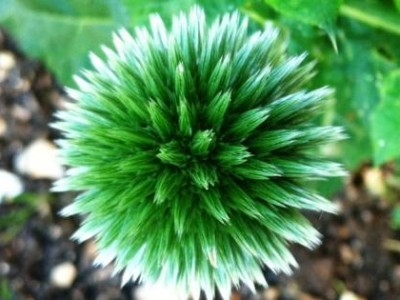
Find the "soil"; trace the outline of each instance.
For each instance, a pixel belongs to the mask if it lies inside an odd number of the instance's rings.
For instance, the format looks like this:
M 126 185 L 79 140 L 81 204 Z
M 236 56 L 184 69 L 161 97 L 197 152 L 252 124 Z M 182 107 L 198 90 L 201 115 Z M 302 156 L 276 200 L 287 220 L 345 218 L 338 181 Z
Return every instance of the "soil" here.
M 66 193 L 60 194 L 50 193 L 51 180 L 35 179 L 19 173 L 14 164 L 17 155 L 30 143 L 40 138 L 53 142 L 60 134 L 48 127 L 52 121 L 54 112 L 61 107 L 66 96 L 62 88 L 41 63 L 24 55 L 4 32 L 0 30 L 0 53 L 7 53 L 15 58 L 15 64 L 0 81 L 0 117 L 8 127 L 0 138 L 0 168 L 18 175 L 23 181 L 25 193 L 14 201 L 7 201 L 0 204 L 0 299 L 36 299 L 40 300 L 83 299 L 109 300 L 114 299 L 137 299 L 141 288 L 138 283 L 130 283 L 121 289 L 119 276 L 112 277 L 112 268 L 98 268 L 91 266 L 96 252 L 94 241 L 78 244 L 68 239 L 78 227 L 80 221 L 75 218 L 62 218 L 58 214 L 61 208 L 72 201 L 74 195 Z M 266 269 L 265 274 L 270 285 L 267 289 L 258 287 L 258 293 L 254 296 L 245 286 L 233 292 L 232 299 L 300 299 L 304 300 L 321 299 L 400 299 L 400 237 L 400 233 L 390 228 L 390 202 L 374 194 L 366 187 L 365 172 L 371 168 L 367 165 L 351 176 L 344 190 L 333 199 L 341 208 L 337 215 L 309 215 L 311 219 L 323 236 L 322 245 L 311 251 L 293 245 L 293 252 L 301 267 L 291 276 L 274 275 Z M 72 280 L 64 288 L 54 282 L 53 276 L 57 266 L 66 263 L 72 268 Z

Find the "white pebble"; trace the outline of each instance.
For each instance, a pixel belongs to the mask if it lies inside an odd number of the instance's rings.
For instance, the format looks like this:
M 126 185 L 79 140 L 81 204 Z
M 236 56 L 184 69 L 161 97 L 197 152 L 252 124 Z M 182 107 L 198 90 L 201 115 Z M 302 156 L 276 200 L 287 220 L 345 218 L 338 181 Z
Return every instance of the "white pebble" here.
M 0 119 L 0 137 L 4 136 L 7 130 L 7 124 L 5 120 L 1 118 Z
M 7 51 L 3 52 L 0 52 L 0 69 L 5 70 L 7 71 L 11 69 L 16 65 L 16 61 L 15 57 L 11 52 Z
M 30 111 L 26 108 L 22 106 L 18 105 L 14 105 L 12 109 L 12 116 L 19 121 L 24 122 L 28 122 L 32 117 L 32 115 Z
M 53 179 L 53 180 L 61 178 L 63 175 L 63 169 L 60 160 L 58 156 L 57 149 L 53 144 L 48 141 L 43 139 L 40 139 L 35 141 L 31 144 L 17 157 L 16 162 L 16 168 L 20 173 L 25 174 L 35 179 Z
M 140 300 L 152 300 L 156 299 L 173 300 L 185 300 L 176 290 L 172 289 L 162 288 L 157 286 L 147 285 L 141 285 L 135 292 L 135 299 Z
M 4 276 L 8 274 L 10 272 L 10 268 L 11 269 L 9 264 L 5 262 L 0 262 L 0 275 Z
M 366 188 L 372 195 L 377 196 L 384 196 L 386 193 L 386 187 L 384 175 L 382 171 L 378 168 L 369 168 L 363 172 L 363 176 Z
M 0 202 L 2 199 L 9 198 L 14 198 L 19 195 L 23 192 L 23 185 L 20 179 L 14 174 L 4 170 L 0 170 Z
M 350 291 L 345 291 L 345 293 L 344 291 L 340 297 L 340 300 L 362 300 L 364 299 L 360 297 L 354 293 Z
M 53 286 L 60 288 L 67 288 L 71 287 L 77 275 L 77 271 L 75 265 L 70 262 L 64 262 L 54 267 L 51 272 L 50 277 L 50 281 Z

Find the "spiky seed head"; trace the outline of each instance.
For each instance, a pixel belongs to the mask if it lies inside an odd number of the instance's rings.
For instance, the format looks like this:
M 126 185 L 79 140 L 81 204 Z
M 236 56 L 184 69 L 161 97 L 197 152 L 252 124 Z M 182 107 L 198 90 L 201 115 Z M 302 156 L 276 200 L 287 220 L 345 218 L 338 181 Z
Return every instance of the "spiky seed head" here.
M 54 125 L 66 134 L 60 143 L 62 156 L 71 168 L 67 177 L 56 184 L 56 189 L 85 191 L 62 212 L 66 215 L 81 214 L 87 217 L 74 237 L 81 242 L 95 236 L 99 250 L 98 263 L 104 265 L 114 261 L 116 272 L 123 271 L 123 281 L 140 279 L 148 283 L 177 287 L 186 297 L 190 292 L 196 299 L 202 289 L 211 300 L 216 286 L 224 299 L 229 299 L 231 287 L 242 282 L 251 287 L 254 282 L 266 284 L 261 268 L 266 264 L 272 271 L 289 273 L 296 263 L 287 246 L 292 241 L 311 248 L 319 242 L 319 234 L 302 214 L 301 210 L 334 212 L 334 205 L 308 190 L 303 184 L 305 180 L 344 175 L 340 165 L 320 159 L 313 151 L 318 145 L 339 140 L 344 136 L 338 127 L 318 127 L 309 122 L 318 113 L 331 91 L 326 87 L 311 91 L 303 88 L 312 75 L 313 63 L 304 63 L 305 55 L 291 57 L 285 54 L 285 45 L 276 28 L 267 25 L 263 31 L 248 34 L 247 21 L 236 12 L 223 15 L 208 28 L 202 8 L 194 7 L 188 15 L 182 14 L 173 18 L 172 27 L 169 32 L 158 15 L 151 16 L 149 30 L 137 27 L 133 36 L 124 29 L 114 35 L 114 49 L 104 48 L 106 61 L 90 54 L 94 69 L 75 78 L 80 90 L 70 90 L 70 95 L 77 100 L 65 111 L 58 113 L 58 122 Z

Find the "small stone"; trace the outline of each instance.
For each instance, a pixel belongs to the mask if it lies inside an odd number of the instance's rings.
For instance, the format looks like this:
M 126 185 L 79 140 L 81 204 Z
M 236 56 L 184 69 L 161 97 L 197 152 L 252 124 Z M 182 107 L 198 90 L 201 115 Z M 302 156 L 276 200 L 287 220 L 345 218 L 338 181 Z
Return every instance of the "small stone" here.
M 30 111 L 24 107 L 19 105 L 14 105 L 12 109 L 12 116 L 16 119 L 21 122 L 27 122 L 31 119 L 32 115 Z
M 77 271 L 75 265 L 70 262 L 64 262 L 54 267 L 51 272 L 50 277 L 50 281 L 53 286 L 60 288 L 67 288 L 71 287 L 77 275 Z
M 85 249 L 84 251 L 88 258 L 93 262 L 98 254 L 98 252 L 96 244 L 92 238 L 85 243 Z
M 395 285 L 400 286 L 400 266 L 399 264 L 395 266 L 394 266 L 392 275 L 392 279 Z
M 12 52 L 6 51 L 2 52 L 0 52 L 0 69 L 2 70 L 6 70 L 6 71 L 10 70 L 15 67 L 16 63 L 16 61 L 15 57 Z
M 106 266 L 95 269 L 97 270 L 93 273 L 92 278 L 94 282 L 102 282 L 110 279 L 112 276 L 114 270 L 112 265 L 108 265 Z
M 9 199 L 14 198 L 21 194 L 23 191 L 23 185 L 20 179 L 14 174 L 4 170 L 0 170 L 0 201 L 3 199 Z
M 342 261 L 346 264 L 350 264 L 353 262 L 354 258 L 354 254 L 352 250 L 348 245 L 344 244 L 342 245 L 340 245 L 339 250 L 341 258 Z
M 52 102 L 57 109 L 64 110 L 68 109 L 68 105 L 70 105 L 74 100 L 63 95 L 58 95 L 58 97 L 54 97 L 53 101 Z
M 298 299 L 300 296 L 301 290 L 299 285 L 296 280 L 292 279 L 288 279 L 288 282 L 281 288 L 282 298 Z
M 361 218 L 365 224 L 366 222 L 367 224 L 372 222 L 374 218 L 374 216 L 372 212 L 368 210 L 363 210 L 361 213 Z
M 31 144 L 17 157 L 16 162 L 16 168 L 20 173 L 25 174 L 35 179 L 53 179 L 53 180 L 61 178 L 63 175 L 63 169 L 60 160 L 58 156 L 56 147 L 48 141 L 43 139 L 40 139 L 35 141 Z
M 31 82 L 29 80 L 22 78 L 18 78 L 18 80 L 16 80 L 14 85 L 13 87 L 17 90 L 21 92 L 28 92 L 31 87 Z
M 37 212 L 38 212 L 40 216 L 44 218 L 52 215 L 52 213 L 50 203 L 46 197 L 45 195 L 38 197 L 36 204 Z
M 149 285 L 142 285 L 136 290 L 135 295 L 135 299 L 140 300 L 152 300 L 156 299 L 171 300 L 185 300 L 178 293 L 178 292 L 172 289 L 167 289 Z
M 8 263 L 4 262 L 0 262 L 0 275 L 5 276 L 10 272 L 10 265 Z
M 92 266 L 93 262 L 98 254 L 97 248 L 95 243 L 93 239 L 90 239 L 84 243 L 84 247 L 82 253 L 80 257 L 80 263 L 79 267 L 84 269 L 89 268 Z
M 332 286 L 332 282 L 334 271 L 334 265 L 333 261 L 329 258 L 325 257 L 320 257 L 322 258 L 317 258 L 312 261 L 308 261 L 303 263 L 302 268 L 309 270 L 309 276 L 301 276 L 297 278 L 298 282 L 298 286 L 302 287 L 305 286 L 310 290 L 318 294 L 322 294 Z M 295 299 L 299 299 L 299 295 L 296 295 Z
M 368 191 L 374 196 L 384 196 L 386 192 L 386 188 L 384 176 L 382 171 L 378 168 L 370 168 L 365 170 L 363 174 L 365 185 Z
M 4 136 L 7 130 L 7 125 L 6 121 L 2 118 L 0 118 L 0 137 Z
M 365 299 L 361 297 L 350 291 L 346 291 L 342 293 L 339 299 L 342 300 L 363 300 Z
M 349 227 L 345 224 L 341 225 L 339 225 L 337 229 L 337 233 L 339 238 L 343 240 L 345 240 L 349 238 L 351 234 L 350 231 Z
M 49 235 L 51 239 L 55 240 L 59 239 L 62 235 L 63 232 L 61 227 L 57 225 L 51 225 L 49 229 Z
M 278 300 L 280 296 L 280 293 L 278 288 L 274 287 L 268 287 L 263 293 L 263 300 Z

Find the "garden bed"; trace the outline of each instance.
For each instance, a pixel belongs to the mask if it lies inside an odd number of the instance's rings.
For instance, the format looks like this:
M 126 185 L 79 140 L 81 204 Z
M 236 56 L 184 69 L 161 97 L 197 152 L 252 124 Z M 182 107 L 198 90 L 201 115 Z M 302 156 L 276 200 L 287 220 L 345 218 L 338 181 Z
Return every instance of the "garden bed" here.
M 32 170 L 18 162 L 22 154 L 39 140 L 44 150 L 54 149 L 54 142 L 60 134 L 49 127 L 55 111 L 62 108 L 67 98 L 62 88 L 41 63 L 20 52 L 14 42 L 0 30 L 0 125 L 3 129 L 0 133 L 0 168 L 17 176 L 25 191 L 14 201 L 7 201 L 0 204 L 0 299 L 36 299 L 41 300 L 74 299 L 141 299 L 147 292 L 136 283 L 130 283 L 121 289 L 118 276 L 112 278 L 112 268 L 98 268 L 91 266 L 96 253 L 94 241 L 78 244 L 70 240 L 71 234 L 78 228 L 79 220 L 72 218 L 61 218 L 58 213 L 61 208 L 72 201 L 73 195 L 48 192 L 60 166 L 35 166 L 45 170 Z M 390 202 L 375 196 L 365 183 L 366 176 L 376 175 L 378 179 L 391 170 L 376 170 L 365 164 L 357 173 L 351 175 L 345 189 L 332 199 L 341 207 L 337 216 L 322 214 L 309 216 L 323 237 L 321 246 L 311 251 L 296 246 L 292 248 L 300 266 L 291 277 L 277 276 L 266 270 L 265 274 L 271 286 L 266 289 L 259 287 L 259 296 L 253 295 L 244 287 L 233 294 L 232 299 L 398 299 L 400 294 L 400 241 L 400 234 L 390 228 Z

